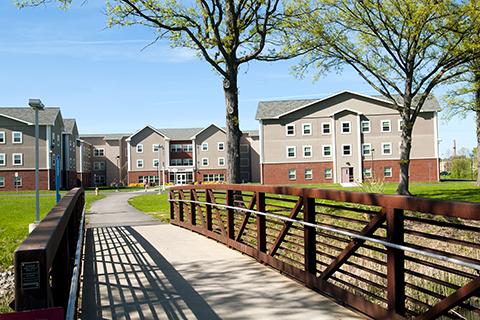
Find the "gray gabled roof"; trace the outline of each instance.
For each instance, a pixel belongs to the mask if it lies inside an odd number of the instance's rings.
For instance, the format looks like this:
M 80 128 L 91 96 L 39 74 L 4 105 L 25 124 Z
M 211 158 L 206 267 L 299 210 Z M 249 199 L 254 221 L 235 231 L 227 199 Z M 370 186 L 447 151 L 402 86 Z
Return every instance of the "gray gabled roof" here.
M 69 134 L 73 134 L 73 130 L 74 130 L 76 124 L 76 120 L 74 119 L 63 119 L 64 128 L 64 132 Z
M 348 91 L 345 91 L 320 99 L 283 100 L 279 101 L 260 101 L 258 105 L 256 116 L 256 120 L 271 119 L 277 119 L 285 115 L 304 108 L 316 103 L 319 103 L 343 94 L 349 94 L 378 101 L 389 104 L 392 104 L 386 97 L 378 95 L 374 96 L 370 96 Z M 422 109 L 423 112 L 434 111 L 440 111 L 439 104 L 435 97 L 431 94 L 427 99 Z M 400 105 L 403 102 L 400 96 L 393 96 Z
M 34 125 L 35 117 L 35 111 L 29 107 L 0 107 L 0 116 L 12 119 L 25 123 L 29 125 Z M 56 107 L 45 107 L 44 110 L 39 111 L 39 125 L 54 125 L 57 118 L 60 112 L 60 108 Z
M 171 139 L 172 140 L 191 140 L 193 136 L 197 135 L 200 132 L 206 128 L 158 128 L 157 130 L 164 134 L 166 137 Z
M 99 134 L 80 134 L 80 138 L 102 138 L 105 140 L 119 140 L 125 137 L 125 138 L 130 136 L 132 134 L 130 133 L 111 133 L 109 134 L 101 133 Z

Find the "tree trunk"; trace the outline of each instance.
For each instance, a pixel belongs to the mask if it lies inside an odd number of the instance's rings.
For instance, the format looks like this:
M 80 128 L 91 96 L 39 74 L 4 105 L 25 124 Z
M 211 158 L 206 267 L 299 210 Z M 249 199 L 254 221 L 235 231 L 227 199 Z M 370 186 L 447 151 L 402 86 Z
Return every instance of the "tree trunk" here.
M 410 156 L 412 141 L 412 134 L 413 124 L 411 120 L 409 115 L 404 113 L 402 116 L 403 126 L 401 135 L 402 143 L 401 141 L 400 160 L 400 182 L 397 189 L 397 194 L 404 195 L 411 195 L 409 191 L 409 172 Z
M 476 126 L 477 148 L 477 174 L 476 185 L 480 187 L 480 70 L 477 70 L 477 72 L 475 72 L 475 80 L 474 84 L 475 96 L 474 106 L 476 115 Z
M 237 71 L 236 68 L 229 72 L 229 77 L 225 79 L 223 84 L 226 104 L 226 133 L 227 139 L 226 143 L 227 159 L 226 161 L 227 165 L 227 183 L 241 183 L 240 170 L 240 144 L 241 132 L 239 126 L 238 100 Z

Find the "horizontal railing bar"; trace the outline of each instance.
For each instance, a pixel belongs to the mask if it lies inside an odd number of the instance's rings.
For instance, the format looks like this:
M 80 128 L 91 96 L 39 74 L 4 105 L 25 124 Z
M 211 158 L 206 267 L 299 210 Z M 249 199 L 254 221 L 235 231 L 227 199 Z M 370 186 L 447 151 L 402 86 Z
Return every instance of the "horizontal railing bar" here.
M 426 224 L 439 226 L 445 228 L 459 229 L 463 231 L 467 231 L 480 233 L 480 227 L 478 227 L 466 224 L 456 224 L 444 221 L 440 221 L 432 219 L 417 217 L 406 215 L 404 217 L 405 220 Z
M 336 233 L 353 238 L 365 241 L 367 241 L 383 245 L 383 246 L 404 251 L 429 257 L 435 259 L 448 262 L 467 267 L 480 271 L 480 264 L 471 263 L 443 255 L 417 249 L 408 246 L 391 243 L 383 240 L 365 236 L 355 233 L 328 226 L 311 223 L 297 220 L 286 217 L 258 211 L 254 210 L 219 204 L 215 204 L 206 202 L 198 201 L 174 199 L 169 199 L 170 202 L 175 201 L 189 203 L 196 203 L 215 206 L 239 211 L 248 212 L 259 215 L 268 216 L 282 220 L 304 225 L 305 226 Z
M 73 320 L 75 316 L 76 307 L 78 298 L 77 294 L 78 292 L 79 280 L 81 269 L 80 271 L 81 258 L 83 246 L 84 234 L 85 208 L 83 208 L 81 217 L 77 243 L 75 254 L 74 266 L 73 271 L 71 284 L 69 294 L 68 304 L 65 319 L 68 320 Z

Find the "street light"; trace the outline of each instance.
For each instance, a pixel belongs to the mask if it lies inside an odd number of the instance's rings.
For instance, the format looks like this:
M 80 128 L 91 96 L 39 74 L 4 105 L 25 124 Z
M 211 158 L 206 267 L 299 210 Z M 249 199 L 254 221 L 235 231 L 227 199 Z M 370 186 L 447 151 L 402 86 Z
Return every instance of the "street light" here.
M 116 162 L 118 170 L 117 189 L 116 187 L 116 191 L 118 192 L 119 191 L 119 187 L 121 176 L 121 169 L 119 165 L 120 156 L 119 154 L 116 158 Z
M 39 212 L 39 116 L 38 114 L 39 110 L 44 110 L 44 106 L 40 99 L 29 99 L 28 105 L 35 111 L 35 191 L 36 195 L 35 222 L 33 226 L 30 226 L 31 232 L 35 226 L 38 225 L 40 219 Z
M 158 157 L 157 167 L 159 179 L 158 181 L 159 185 L 159 189 L 158 193 L 161 194 L 163 190 L 164 192 L 165 190 L 165 182 L 164 172 L 164 168 L 163 164 L 161 169 L 160 166 L 160 162 L 161 164 L 160 157 L 160 151 L 161 149 L 164 150 L 164 146 L 160 144 L 157 145 Z M 162 172 L 162 189 L 160 189 L 160 176 Z

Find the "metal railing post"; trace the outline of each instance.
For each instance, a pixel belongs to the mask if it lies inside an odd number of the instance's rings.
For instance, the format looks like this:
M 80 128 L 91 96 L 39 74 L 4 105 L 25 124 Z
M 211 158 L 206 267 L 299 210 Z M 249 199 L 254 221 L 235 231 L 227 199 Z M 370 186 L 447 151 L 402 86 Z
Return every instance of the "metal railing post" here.
M 205 189 L 205 193 L 206 201 L 208 204 L 206 204 L 206 220 L 207 230 L 212 230 L 212 207 L 210 204 L 212 201 L 210 193 L 211 190 L 209 189 Z
M 184 220 L 184 203 L 185 202 L 179 201 L 178 205 L 179 209 L 178 214 L 178 220 L 183 222 Z M 184 192 L 183 190 L 179 190 L 179 199 L 181 200 L 185 200 Z
M 227 208 L 227 235 L 229 239 L 235 239 L 234 230 L 234 210 L 231 208 Z M 233 190 L 227 190 L 226 197 L 226 205 L 231 207 L 234 206 L 234 194 Z
M 256 217 L 257 239 L 257 250 L 261 252 L 266 252 L 266 217 L 263 215 L 257 215 Z M 257 211 L 261 212 L 265 212 L 265 193 L 261 192 L 257 192 L 256 197 L 256 205 Z
M 315 227 L 309 226 L 304 226 L 304 264 L 306 275 L 306 284 L 309 288 L 313 286 L 312 279 L 316 277 L 316 231 Z M 310 223 L 315 223 L 315 198 L 310 198 L 304 197 L 303 201 L 304 221 Z
M 196 225 L 196 204 L 192 202 L 190 205 L 190 221 L 192 225 Z M 195 189 L 191 189 L 190 192 L 190 200 L 196 199 L 195 198 Z
M 175 219 L 175 205 L 174 201 L 171 201 L 169 202 L 170 206 L 170 219 L 173 220 Z M 169 191 L 169 200 L 175 200 L 175 193 L 173 191 Z
M 393 314 L 405 315 L 405 254 L 403 250 L 390 247 L 387 247 L 387 289 L 388 311 Z M 404 221 L 403 210 L 390 208 L 386 208 L 387 234 L 387 241 L 394 244 L 400 245 L 404 245 Z

